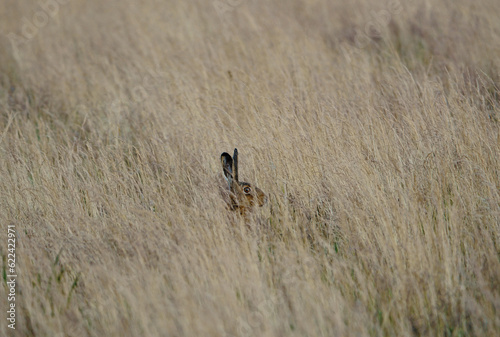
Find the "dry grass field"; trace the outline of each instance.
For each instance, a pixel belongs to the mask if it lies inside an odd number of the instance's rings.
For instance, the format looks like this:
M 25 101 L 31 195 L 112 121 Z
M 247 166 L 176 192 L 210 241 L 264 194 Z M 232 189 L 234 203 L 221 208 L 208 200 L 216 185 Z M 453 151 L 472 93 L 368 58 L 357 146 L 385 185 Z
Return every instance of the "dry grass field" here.
M 0 209 L 2 270 L 0 336 L 223 336 L 498 336 L 500 328 L 500 2 L 496 0 L 379 0 L 279 0 L 137 1 L 127 0 L 3 0 L 0 7 Z M 246 218 L 227 210 L 219 189 L 222 173 L 220 154 L 239 148 L 241 178 L 254 183 L 268 194 L 269 201 Z M 8 225 L 16 230 L 16 330 L 8 328 Z

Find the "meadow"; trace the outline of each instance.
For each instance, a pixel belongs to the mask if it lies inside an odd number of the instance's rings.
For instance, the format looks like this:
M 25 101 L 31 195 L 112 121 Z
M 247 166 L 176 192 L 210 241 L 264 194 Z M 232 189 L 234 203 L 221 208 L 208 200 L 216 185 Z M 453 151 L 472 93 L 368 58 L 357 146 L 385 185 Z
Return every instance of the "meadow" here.
M 374 0 L 333 1 L 325 0 L 195 0 L 191 1 L 3 0 L 0 6 L 0 209 L 2 270 L 0 336 L 223 336 L 498 336 L 500 327 L 500 2 L 496 0 Z M 238 148 L 240 177 L 259 186 L 268 196 L 267 204 L 245 217 L 228 210 L 219 190 L 222 173 L 220 154 Z M 15 229 L 15 330 L 8 327 L 8 228 Z

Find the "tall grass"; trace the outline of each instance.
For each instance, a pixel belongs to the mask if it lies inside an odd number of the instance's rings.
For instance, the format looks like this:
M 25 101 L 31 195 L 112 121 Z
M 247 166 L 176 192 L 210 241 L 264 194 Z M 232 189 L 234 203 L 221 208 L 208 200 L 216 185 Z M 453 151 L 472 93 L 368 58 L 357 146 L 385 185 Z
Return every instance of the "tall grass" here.
M 41 9 L 38 2 L 6 0 L 0 7 L 0 75 L 0 224 L 17 226 L 17 330 L 8 329 L 5 318 L 0 319 L 0 335 L 37 336 L 491 336 L 500 332 L 500 135 L 499 131 L 500 5 L 497 0 L 455 1 L 280 1 L 71 1 L 60 5 L 27 39 L 21 34 Z M 219 193 L 220 153 L 240 149 L 240 177 L 255 183 L 269 195 L 269 203 L 246 220 L 228 211 Z M 5 274 L 7 230 L 3 229 L 0 248 Z M 7 308 L 6 292 L 0 295 L 1 308 Z

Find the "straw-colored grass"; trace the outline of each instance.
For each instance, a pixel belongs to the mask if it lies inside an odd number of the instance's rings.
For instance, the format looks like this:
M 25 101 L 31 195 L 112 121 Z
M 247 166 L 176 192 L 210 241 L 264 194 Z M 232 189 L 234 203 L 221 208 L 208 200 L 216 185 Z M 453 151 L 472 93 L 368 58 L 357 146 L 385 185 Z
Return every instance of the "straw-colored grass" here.
M 497 0 L 375 1 L 284 0 L 280 1 L 190 1 L 72 0 L 43 10 L 41 4 L 55 1 L 4 0 L 0 7 L 0 205 L 2 271 L 0 336 L 492 336 L 500 332 L 500 57 L 500 4 Z M 241 178 L 254 183 L 268 194 L 269 202 L 246 219 L 227 210 L 219 191 L 221 152 L 239 149 Z M 7 328 L 7 224 L 16 226 L 16 331 Z

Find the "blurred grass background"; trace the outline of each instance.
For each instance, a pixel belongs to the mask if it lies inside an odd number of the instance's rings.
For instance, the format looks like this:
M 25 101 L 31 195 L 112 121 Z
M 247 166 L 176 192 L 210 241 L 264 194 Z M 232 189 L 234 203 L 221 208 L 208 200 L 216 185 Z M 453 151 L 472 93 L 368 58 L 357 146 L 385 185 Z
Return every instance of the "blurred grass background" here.
M 17 330 L 8 329 L 6 319 L 0 319 L 0 335 L 11 336 L 494 336 L 500 331 L 500 137 L 499 132 L 500 4 L 497 0 L 329 1 L 325 0 L 251 1 L 67 1 L 63 3 L 4 0 L 0 8 L 0 215 L 4 282 L 7 256 L 7 224 L 17 226 Z M 221 152 L 240 149 L 240 176 L 262 188 L 269 195 L 269 203 L 246 220 L 227 211 L 218 191 Z M 0 300 L 2 309 L 7 307 L 7 285 L 3 282 Z

